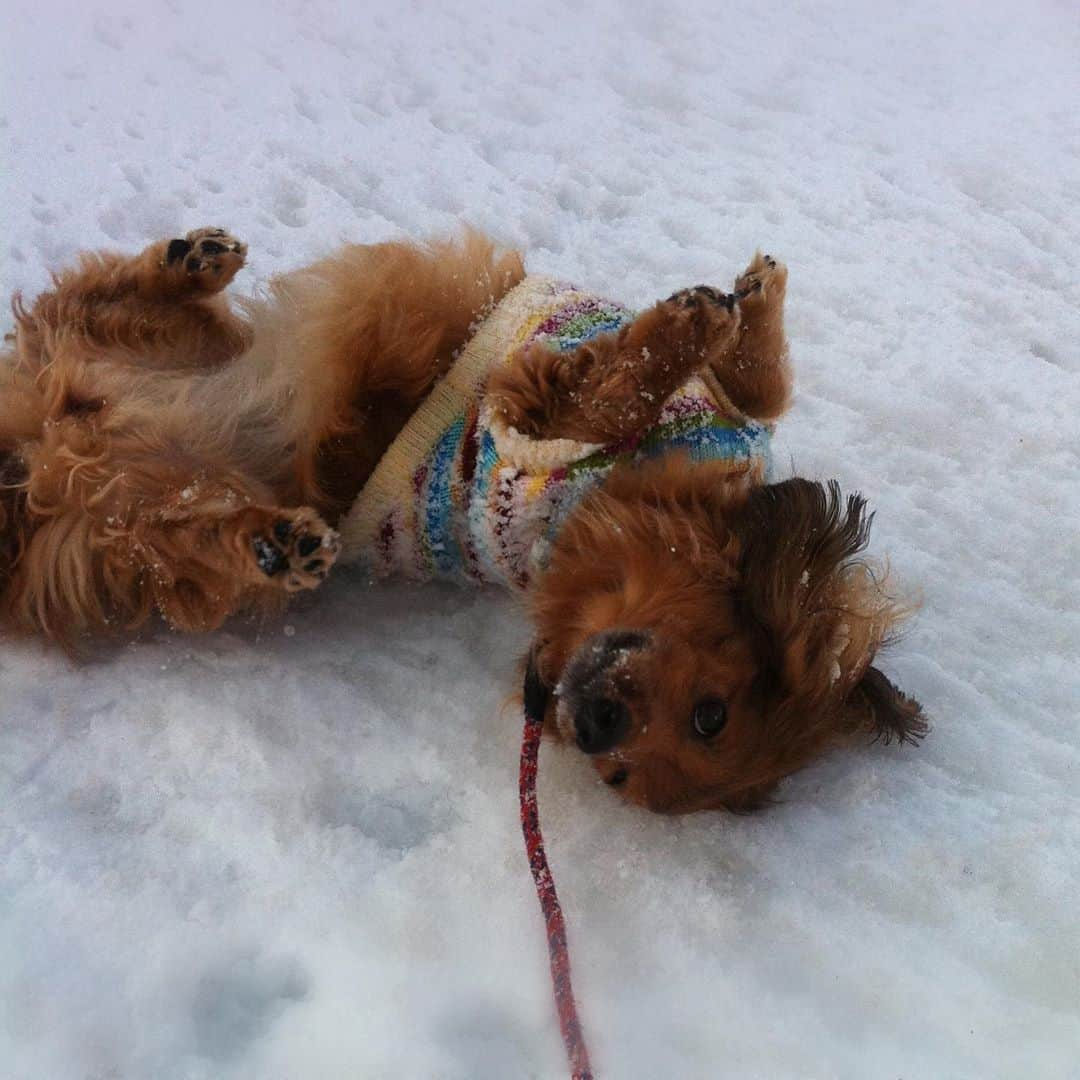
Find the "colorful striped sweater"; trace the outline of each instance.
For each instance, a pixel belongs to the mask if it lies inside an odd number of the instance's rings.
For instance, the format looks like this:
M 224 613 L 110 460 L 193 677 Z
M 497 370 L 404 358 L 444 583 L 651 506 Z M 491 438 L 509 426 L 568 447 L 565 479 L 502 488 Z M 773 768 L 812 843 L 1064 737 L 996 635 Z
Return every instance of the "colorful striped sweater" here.
M 615 445 L 604 446 L 563 439 L 534 439 L 507 427 L 484 406 L 483 389 L 490 372 L 526 345 L 539 340 L 556 350 L 568 350 L 601 333 L 617 330 L 634 317 L 628 309 L 547 277 L 529 276 L 506 296 L 483 322 L 445 377 L 440 381 L 384 455 L 340 526 L 344 560 L 360 563 L 377 576 L 398 575 L 415 580 L 448 579 L 460 582 L 491 582 L 522 589 L 544 567 L 553 537 L 581 500 L 615 468 L 681 449 L 694 461 L 728 462 L 734 471 L 752 467 L 764 474 L 769 464 L 769 428 L 737 412 L 711 375 L 691 378 L 669 398 L 653 428 Z

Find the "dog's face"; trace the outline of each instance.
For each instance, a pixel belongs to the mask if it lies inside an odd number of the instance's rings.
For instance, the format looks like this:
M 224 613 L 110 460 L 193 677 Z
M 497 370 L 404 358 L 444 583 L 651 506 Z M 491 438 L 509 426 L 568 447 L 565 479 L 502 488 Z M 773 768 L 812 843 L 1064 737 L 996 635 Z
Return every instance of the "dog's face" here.
M 552 694 L 548 717 L 561 737 L 589 755 L 602 778 L 626 799 L 657 811 L 679 813 L 711 808 L 748 809 L 764 801 L 780 779 L 805 765 L 838 739 L 863 727 L 912 740 L 925 729 L 917 706 L 897 692 L 869 663 L 899 613 L 874 572 L 852 560 L 866 542 L 869 523 L 857 498 L 841 506 L 838 490 L 799 480 L 754 489 L 746 478 L 733 481 L 678 460 L 613 478 L 574 515 L 558 539 L 549 570 L 539 582 L 533 601 L 538 630 L 532 663 Z

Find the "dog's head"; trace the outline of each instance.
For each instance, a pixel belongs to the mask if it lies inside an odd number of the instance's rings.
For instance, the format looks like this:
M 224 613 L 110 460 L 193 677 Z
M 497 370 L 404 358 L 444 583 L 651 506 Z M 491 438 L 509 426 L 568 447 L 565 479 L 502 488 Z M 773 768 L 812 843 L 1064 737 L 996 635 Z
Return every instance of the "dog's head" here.
M 835 742 L 860 730 L 914 742 L 927 730 L 919 706 L 896 690 L 870 663 L 902 614 L 882 572 L 857 558 L 867 542 L 870 520 L 859 495 L 842 500 L 837 486 L 796 480 L 754 488 L 748 478 L 720 479 L 707 468 L 676 461 L 614 477 L 579 509 L 559 536 L 549 568 L 533 595 L 538 637 L 530 660 L 539 681 L 551 689 L 548 717 L 560 736 L 589 754 L 602 778 L 626 798 L 656 811 L 678 813 L 710 808 L 749 809 L 766 801 L 780 779 L 807 764 Z

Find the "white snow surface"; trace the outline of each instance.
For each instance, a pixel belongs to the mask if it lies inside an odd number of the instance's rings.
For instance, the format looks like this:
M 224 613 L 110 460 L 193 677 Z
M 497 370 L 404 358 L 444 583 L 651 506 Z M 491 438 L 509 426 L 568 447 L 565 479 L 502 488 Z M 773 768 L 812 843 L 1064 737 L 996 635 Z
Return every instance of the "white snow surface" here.
M 725 284 L 759 245 L 790 264 L 789 323 L 799 394 L 776 439 L 780 468 L 862 489 L 878 511 L 874 546 L 925 602 L 883 667 L 930 712 L 935 728 L 921 749 L 872 746 L 836 754 L 785 784 L 781 804 L 759 815 L 665 819 L 622 805 L 573 749 L 542 748 L 540 812 L 570 931 L 575 982 L 600 1077 L 1080 1077 L 1080 570 L 1080 228 L 1080 21 L 1074 4 L 799 2 L 760 4 L 377 4 L 4 1 L 2 27 L 0 288 L 34 293 L 81 248 L 139 246 L 207 223 L 228 226 L 252 246 L 241 292 L 342 242 L 448 232 L 466 220 L 527 251 L 529 265 L 638 305 L 700 280 Z M 371 584 L 346 570 L 280 623 L 188 638 L 162 632 L 79 665 L 35 643 L 0 643 L 0 1074 L 12 1080 L 138 1078 L 560 1077 L 566 1070 L 550 995 L 542 925 L 521 845 L 515 796 L 520 717 L 506 703 L 529 628 L 501 594 Z

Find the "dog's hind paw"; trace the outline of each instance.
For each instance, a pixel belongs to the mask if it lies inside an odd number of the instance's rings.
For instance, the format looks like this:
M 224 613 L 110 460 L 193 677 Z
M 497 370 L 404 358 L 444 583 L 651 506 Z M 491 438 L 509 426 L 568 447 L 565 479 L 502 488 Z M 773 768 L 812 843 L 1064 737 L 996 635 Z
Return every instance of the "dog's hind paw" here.
M 219 227 L 195 229 L 184 237 L 171 240 L 166 247 L 162 267 L 183 274 L 188 284 L 212 292 L 224 288 L 244 264 L 248 246 Z
M 307 507 L 294 511 L 283 511 L 274 519 L 268 522 L 269 530 L 252 535 L 252 551 L 260 571 L 267 577 L 278 581 L 288 593 L 316 588 L 325 578 L 340 552 L 340 540 L 337 533 L 327 525 L 315 511 Z

